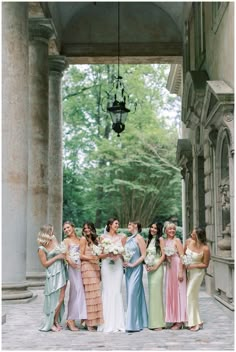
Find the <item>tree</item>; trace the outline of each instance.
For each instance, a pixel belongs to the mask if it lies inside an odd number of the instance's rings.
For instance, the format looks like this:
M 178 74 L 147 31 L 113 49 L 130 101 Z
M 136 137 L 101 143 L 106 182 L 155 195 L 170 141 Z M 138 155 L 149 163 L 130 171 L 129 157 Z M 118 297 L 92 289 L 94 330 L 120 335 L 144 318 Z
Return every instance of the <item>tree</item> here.
M 175 152 L 178 135 L 175 121 L 179 117 L 180 103 L 167 93 L 165 87 L 168 71 L 168 65 L 122 65 L 125 84 L 131 100 L 135 98 L 138 102 L 138 110 L 133 114 L 129 114 L 125 130 L 119 140 L 111 129 L 111 120 L 107 113 L 102 110 L 102 106 L 105 99 L 105 92 L 109 89 L 107 83 L 112 81 L 115 70 L 114 65 L 92 65 L 84 67 L 71 67 L 66 73 L 63 87 L 64 105 L 64 150 L 65 180 L 70 176 L 73 180 L 73 184 L 78 186 L 72 199 L 77 205 L 80 217 L 77 221 L 89 219 L 95 222 L 97 227 L 102 227 L 109 217 L 116 216 L 120 219 L 121 226 L 126 226 L 129 219 L 139 219 L 145 227 L 157 217 L 168 218 L 171 214 L 181 215 L 181 182 L 179 170 L 175 161 Z M 69 215 L 68 193 L 64 191 L 64 210 Z M 164 116 L 171 109 L 177 111 L 175 115 L 167 120 Z

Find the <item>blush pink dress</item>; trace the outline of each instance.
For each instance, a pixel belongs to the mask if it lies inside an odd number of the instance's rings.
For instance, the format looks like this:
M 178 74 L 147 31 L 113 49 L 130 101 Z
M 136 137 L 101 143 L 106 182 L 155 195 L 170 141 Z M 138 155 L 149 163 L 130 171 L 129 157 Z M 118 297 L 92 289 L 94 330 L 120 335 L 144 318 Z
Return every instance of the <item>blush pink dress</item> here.
M 166 296 L 166 308 L 165 321 L 168 323 L 183 322 L 187 322 L 187 301 L 186 276 L 186 272 L 183 268 L 183 280 L 181 283 L 178 279 L 178 275 L 180 260 L 181 260 L 177 252 L 169 257 L 169 261 L 167 261 L 166 270 L 166 282 L 165 286 Z M 168 238 L 165 242 L 165 246 L 172 247 L 174 246 L 174 241 Z

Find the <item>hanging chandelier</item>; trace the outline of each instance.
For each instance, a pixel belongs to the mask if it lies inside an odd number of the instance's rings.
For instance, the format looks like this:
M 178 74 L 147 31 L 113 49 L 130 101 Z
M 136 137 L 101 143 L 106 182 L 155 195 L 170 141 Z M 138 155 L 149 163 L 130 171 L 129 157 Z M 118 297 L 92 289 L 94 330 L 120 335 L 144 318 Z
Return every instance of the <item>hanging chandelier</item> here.
M 130 111 L 126 106 L 128 98 L 128 94 L 126 92 L 122 78 L 120 74 L 120 4 L 118 1 L 117 6 L 117 24 L 118 22 L 117 34 L 118 38 L 117 43 L 117 61 L 118 59 L 117 68 L 117 76 L 114 81 L 112 85 L 112 89 L 107 94 L 107 112 L 109 112 L 112 120 L 112 129 L 116 132 L 118 137 L 120 137 L 120 133 L 124 131 L 125 127 L 125 123 L 127 118 L 127 116 Z

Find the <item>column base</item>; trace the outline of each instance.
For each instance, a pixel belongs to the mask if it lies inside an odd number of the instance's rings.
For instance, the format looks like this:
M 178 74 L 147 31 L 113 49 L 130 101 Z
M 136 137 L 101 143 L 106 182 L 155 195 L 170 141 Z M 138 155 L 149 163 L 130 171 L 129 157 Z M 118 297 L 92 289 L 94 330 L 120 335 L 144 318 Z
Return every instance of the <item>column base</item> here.
M 13 301 L 17 303 L 23 302 L 26 303 L 33 297 L 33 293 L 32 292 L 28 290 L 28 286 L 27 282 L 24 282 L 22 283 L 2 284 L 2 300 L 5 304 L 6 301 L 14 303 L 13 302 Z
M 45 272 L 28 272 L 26 275 L 27 283 L 28 287 L 30 287 L 32 289 L 41 288 L 45 286 L 45 280 L 46 276 Z

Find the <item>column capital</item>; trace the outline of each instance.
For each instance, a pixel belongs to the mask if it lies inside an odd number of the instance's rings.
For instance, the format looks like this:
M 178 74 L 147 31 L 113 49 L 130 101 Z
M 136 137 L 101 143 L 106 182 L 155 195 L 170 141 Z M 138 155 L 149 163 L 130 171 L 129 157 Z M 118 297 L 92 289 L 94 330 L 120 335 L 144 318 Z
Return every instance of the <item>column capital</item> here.
M 48 44 L 49 39 L 53 37 L 54 33 L 54 29 L 50 20 L 41 18 L 30 18 L 29 21 L 29 40 L 32 41 L 41 41 L 47 44 Z
M 66 57 L 61 55 L 51 55 L 48 57 L 49 63 L 49 74 L 52 72 L 54 72 L 62 74 L 62 73 L 68 66 L 68 62 Z

